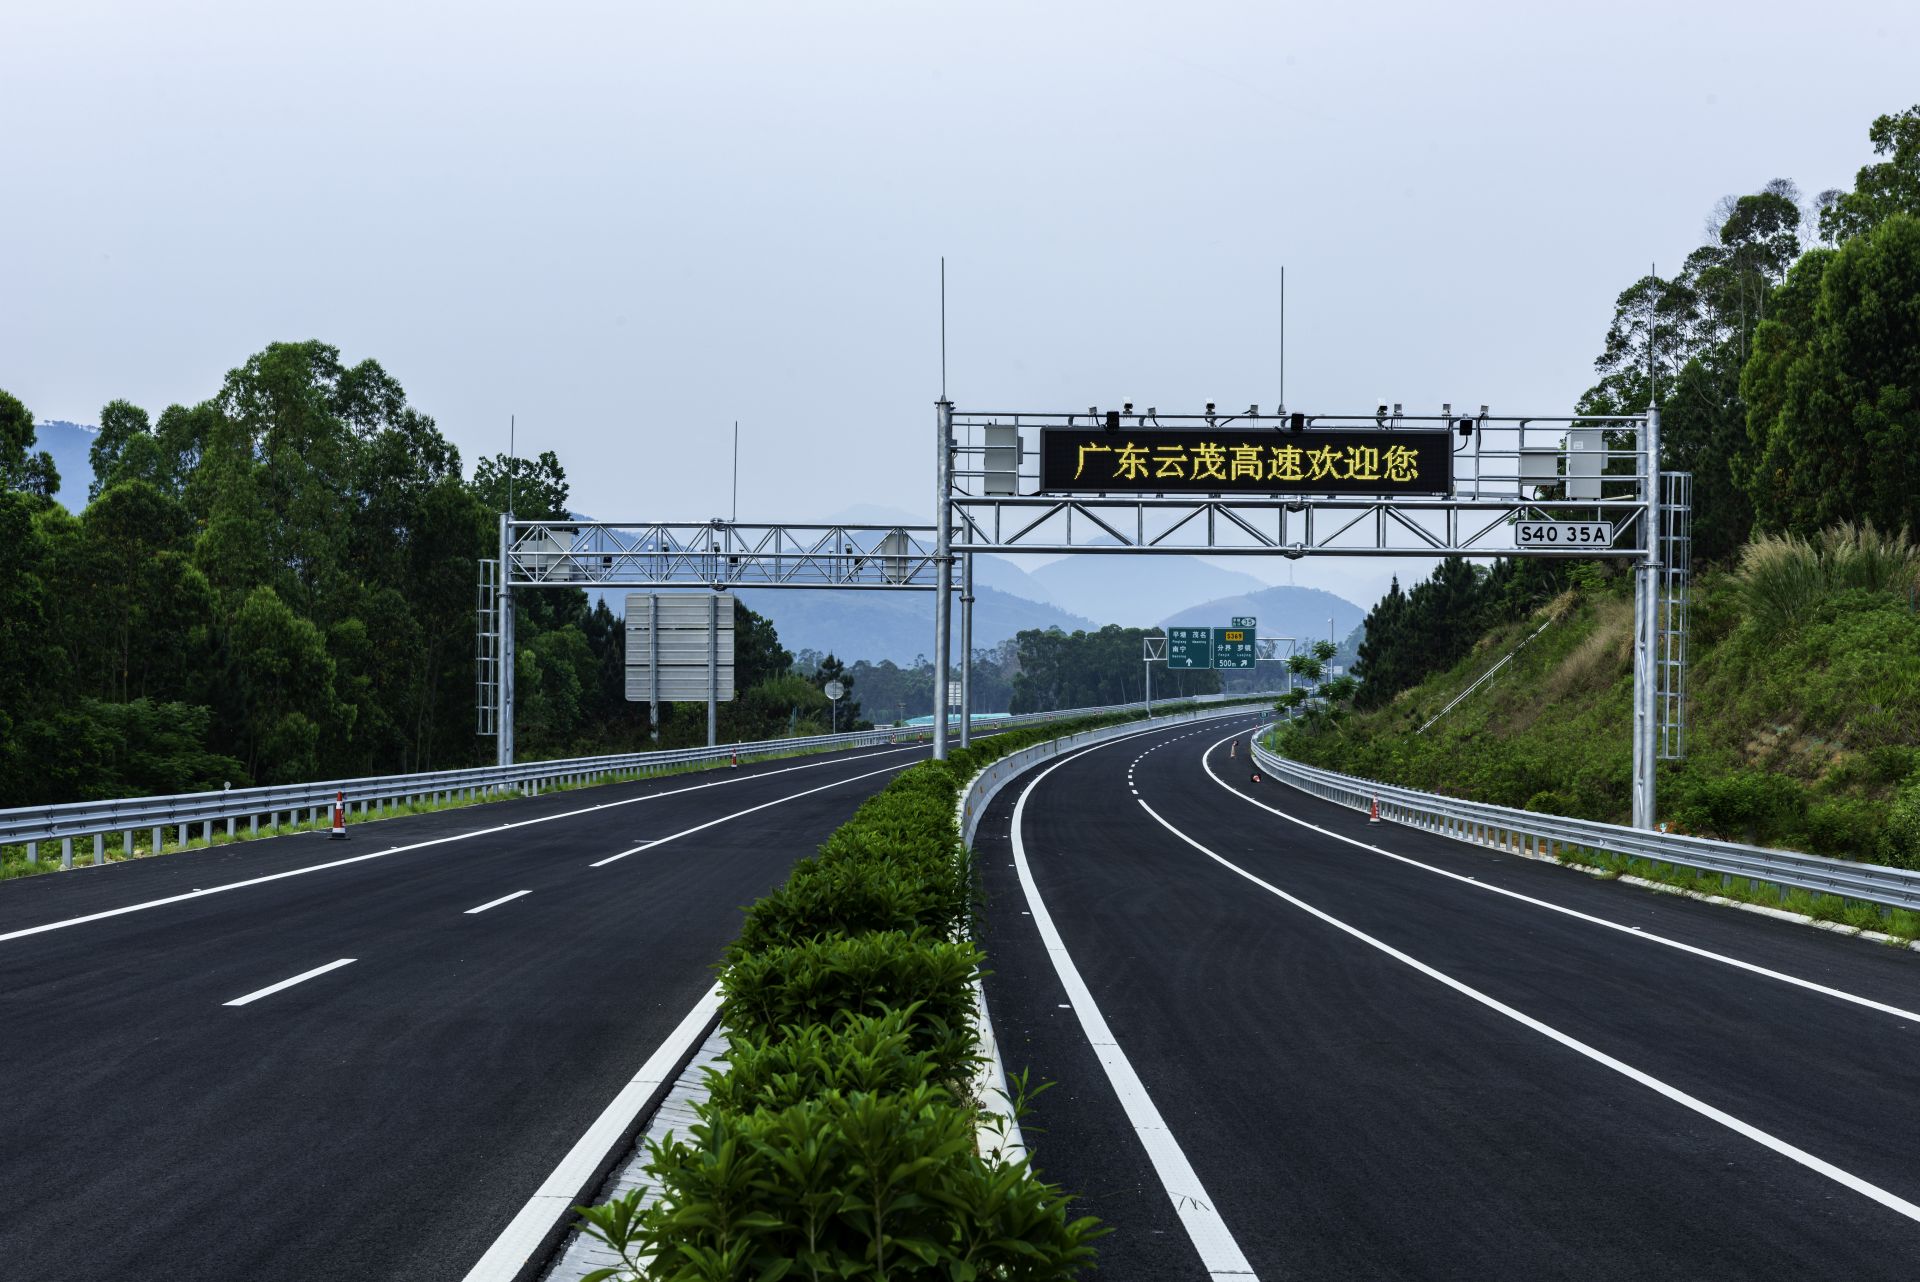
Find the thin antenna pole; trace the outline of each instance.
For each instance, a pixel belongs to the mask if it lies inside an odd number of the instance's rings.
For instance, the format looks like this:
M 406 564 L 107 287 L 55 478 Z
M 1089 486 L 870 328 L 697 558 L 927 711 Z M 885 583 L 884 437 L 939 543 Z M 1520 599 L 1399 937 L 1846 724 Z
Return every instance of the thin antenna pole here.
M 1657 369 L 1656 365 L 1657 311 L 1654 299 L 1658 289 L 1657 263 L 1650 263 L 1650 278 L 1655 282 L 1654 291 L 1649 293 L 1649 321 L 1648 352 L 1650 391 L 1650 405 L 1657 404 Z
M 1285 417 L 1286 409 L 1285 379 L 1286 365 L 1286 310 L 1285 265 L 1280 268 L 1280 358 L 1279 365 L 1280 387 L 1280 404 L 1281 417 Z
M 736 418 L 733 427 L 733 472 L 731 521 L 737 524 L 737 507 L 739 444 L 739 424 Z
M 515 491 L 514 482 L 517 465 L 515 440 L 517 423 L 516 416 L 510 414 L 510 434 L 508 459 L 509 485 L 507 512 L 511 518 L 515 508 Z
M 947 398 L 947 378 L 946 291 L 945 258 L 941 255 L 940 264 L 940 305 L 941 365 L 941 399 L 944 403 Z

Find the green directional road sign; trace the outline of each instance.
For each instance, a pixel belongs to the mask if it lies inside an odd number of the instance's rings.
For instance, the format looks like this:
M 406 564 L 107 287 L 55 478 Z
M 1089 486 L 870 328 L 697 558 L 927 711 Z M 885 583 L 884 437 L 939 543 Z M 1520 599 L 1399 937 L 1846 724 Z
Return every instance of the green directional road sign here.
M 1255 632 L 1249 628 L 1234 627 L 1226 629 L 1216 629 L 1214 635 L 1214 667 L 1221 669 L 1250 669 L 1255 667 L 1256 661 Z
M 1214 665 L 1214 630 L 1206 628 L 1176 628 L 1168 628 L 1167 665 L 1170 670 L 1195 669 L 1211 669 Z

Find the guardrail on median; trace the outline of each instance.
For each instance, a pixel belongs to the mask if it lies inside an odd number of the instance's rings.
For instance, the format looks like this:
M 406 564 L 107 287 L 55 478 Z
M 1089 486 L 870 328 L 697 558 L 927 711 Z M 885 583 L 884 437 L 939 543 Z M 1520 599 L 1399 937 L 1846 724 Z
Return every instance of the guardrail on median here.
M 350 812 L 361 814 L 391 805 L 538 792 L 556 786 L 586 783 L 618 775 L 651 775 L 690 765 L 767 757 L 820 749 L 869 747 L 905 740 L 924 728 L 888 727 L 865 731 L 517 764 L 159 796 L 82 802 L 0 810 L 0 846 L 24 845 L 30 863 L 38 862 L 39 844 L 60 841 L 62 867 L 72 867 L 75 841 L 92 838 L 94 864 L 106 862 L 106 843 L 113 834 L 121 835 L 124 855 L 132 855 L 136 830 L 151 831 L 151 850 L 158 850 L 165 830 L 176 830 L 180 845 L 195 836 L 212 841 L 217 823 L 232 838 L 244 822 L 249 834 L 285 823 L 316 822 L 344 795 Z M 975 733 L 1127 710 L 1136 704 L 1030 714 L 974 723 Z
M 1272 777 L 1328 801 L 1365 812 L 1377 802 L 1380 818 L 1497 849 L 1559 858 L 1562 849 L 1579 849 L 1777 885 L 1816 893 L 1920 911 L 1920 871 L 1852 861 L 1506 808 L 1380 783 L 1284 759 L 1256 743 L 1255 757 Z

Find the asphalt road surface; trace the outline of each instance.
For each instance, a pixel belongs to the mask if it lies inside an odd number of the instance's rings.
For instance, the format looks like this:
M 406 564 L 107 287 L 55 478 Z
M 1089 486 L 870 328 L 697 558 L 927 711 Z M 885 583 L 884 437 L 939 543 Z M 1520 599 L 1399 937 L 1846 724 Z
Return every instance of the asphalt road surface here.
M 1114 741 L 1023 776 L 995 799 L 975 843 L 988 897 L 989 1002 L 1008 1067 L 1057 1084 L 1033 1100 L 1029 1135 L 1038 1168 L 1116 1230 L 1100 1243 L 1100 1281 L 1200 1278 L 1911 1278 L 1920 1250 L 1920 955 L 1619 884 L 1367 819 L 1279 784 L 1250 782 L 1246 722 L 1177 728 Z
M 548 795 L 354 827 L 345 844 L 310 833 L 0 884 L 0 1276 L 9 1279 L 459 1279 L 705 990 L 747 904 L 776 884 L 865 798 L 927 751 L 917 747 L 846 752 Z

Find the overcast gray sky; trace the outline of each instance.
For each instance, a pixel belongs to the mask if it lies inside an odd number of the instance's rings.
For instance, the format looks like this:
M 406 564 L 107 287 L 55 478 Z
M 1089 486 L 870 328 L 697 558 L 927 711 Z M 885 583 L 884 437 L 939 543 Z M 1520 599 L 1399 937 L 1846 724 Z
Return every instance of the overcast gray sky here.
M 1383 396 L 1416 407 L 1488 403 L 1498 412 L 1564 413 L 1587 382 L 1614 295 L 1654 261 L 1669 270 L 1695 245 L 1714 201 L 1784 175 L 1811 192 L 1852 182 L 1871 118 L 1919 100 L 1920 5 L 1897 3 L 1430 4 L 421 4 L 7 0 L 1 11 L 0 381 L 42 417 L 90 422 L 117 395 L 157 410 L 212 394 L 223 372 L 271 340 L 318 337 L 383 364 L 472 460 L 505 447 L 508 414 L 518 414 L 522 452 L 552 447 L 569 467 L 577 508 L 603 518 L 700 519 L 727 511 L 730 422 L 742 420 L 741 518 L 810 520 L 862 502 L 930 512 L 931 405 L 939 392 L 937 259 L 949 257 L 950 389 L 960 407 L 1066 409 L 1130 399 L 1163 408 L 1278 401 L 1278 269 L 1288 266 L 1288 401 L 1297 409 L 1350 412 Z M 1386 566 L 1302 561 L 1296 579 L 1367 601 L 1384 587 Z M 1284 563 L 1238 562 L 1285 583 Z

